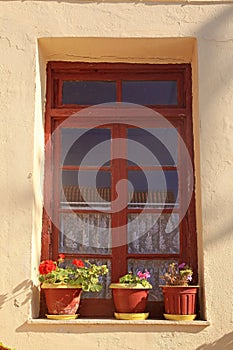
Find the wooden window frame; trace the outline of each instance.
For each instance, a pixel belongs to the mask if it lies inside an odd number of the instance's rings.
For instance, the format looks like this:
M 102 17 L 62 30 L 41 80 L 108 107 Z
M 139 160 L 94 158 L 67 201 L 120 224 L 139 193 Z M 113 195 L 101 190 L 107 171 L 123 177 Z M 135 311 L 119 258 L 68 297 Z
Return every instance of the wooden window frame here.
M 126 77 L 130 80 L 147 79 L 166 80 L 176 79 L 178 90 L 178 102 L 177 106 L 164 106 L 158 105 L 149 107 L 162 114 L 170 123 L 179 128 L 179 131 L 189 152 L 194 170 L 194 164 L 192 110 L 192 99 L 191 68 L 190 64 L 145 64 L 111 63 L 87 63 L 65 62 L 49 62 L 47 66 L 47 95 L 45 123 L 45 143 L 47 143 L 51 134 L 60 123 L 72 114 L 79 112 L 89 106 L 79 105 L 62 105 L 62 80 L 76 80 L 81 79 L 85 80 L 106 79 L 116 79 L 117 83 L 117 102 L 121 102 L 121 92 L 120 81 Z M 156 259 L 170 259 L 175 258 L 191 264 L 195 272 L 194 283 L 197 283 L 197 273 L 198 269 L 197 254 L 197 240 L 195 210 L 195 189 L 194 189 L 189 207 L 180 225 L 181 234 L 180 254 L 174 255 L 156 254 Z M 50 259 L 57 259 L 58 251 L 58 231 L 44 209 L 43 214 L 42 239 L 42 247 L 41 260 Z M 81 309 L 82 316 L 94 316 L 108 317 L 112 316 L 114 308 L 112 300 L 99 300 L 98 303 L 93 299 L 82 300 Z M 46 159 L 44 193 L 45 208 L 51 208 L 52 204 L 52 196 L 51 189 L 53 185 L 53 172 L 52 165 L 54 161 L 52 147 L 46 147 Z M 152 317 L 160 318 L 162 316 L 163 302 L 151 302 L 148 307 Z M 128 256 L 126 248 L 119 247 L 113 248 L 113 257 L 123 253 L 123 258 L 119 260 L 124 263 Z M 119 264 L 118 268 L 113 273 L 114 278 L 127 272 L 127 267 Z M 114 137 L 122 137 L 123 128 L 119 132 L 114 134 Z M 147 254 L 145 259 L 151 259 L 154 255 Z M 96 309 L 93 313 L 93 305 Z M 114 179 L 114 184 L 118 179 Z M 111 128 L 111 120 L 109 124 Z M 101 255 L 102 258 L 106 257 Z

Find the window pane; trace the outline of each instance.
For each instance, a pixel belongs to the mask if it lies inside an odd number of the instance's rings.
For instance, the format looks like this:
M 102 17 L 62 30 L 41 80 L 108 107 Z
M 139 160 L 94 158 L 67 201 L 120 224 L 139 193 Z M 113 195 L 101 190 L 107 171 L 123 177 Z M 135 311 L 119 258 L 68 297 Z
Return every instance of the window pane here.
M 179 214 L 130 214 L 128 216 L 128 253 L 133 254 L 175 254 L 179 253 L 180 248 L 179 247 L 180 242 L 179 227 Z
M 71 207 L 74 209 L 80 208 L 83 209 L 100 209 L 98 210 L 110 209 L 111 201 L 111 176 L 110 172 L 104 171 L 73 171 L 63 170 L 62 173 L 62 179 L 61 208 Z
M 152 284 L 153 288 L 149 293 L 149 298 L 147 298 L 151 301 L 162 301 L 163 299 L 162 291 L 159 287 L 159 285 L 164 284 L 164 282 L 161 278 L 160 276 L 165 273 L 169 264 L 172 262 L 178 262 L 174 260 L 170 261 L 164 260 L 141 260 L 129 259 L 128 262 L 128 271 L 133 271 L 133 273 L 137 273 L 139 271 L 144 271 L 145 269 L 149 270 L 151 277 L 147 280 Z
M 111 216 L 109 215 L 94 213 L 96 214 L 66 213 L 62 213 L 60 216 L 60 230 L 59 251 L 60 253 L 87 254 L 107 254 L 111 253 Z
M 110 153 L 111 137 L 111 133 L 110 129 L 90 129 L 67 128 L 63 128 L 61 134 L 62 143 L 61 164 L 64 165 L 86 165 L 93 166 L 102 165 L 107 163 L 109 166 Z
M 178 175 L 177 171 L 128 171 L 129 189 L 129 196 L 131 200 L 129 204 L 129 208 L 168 208 L 173 207 L 178 205 Z
M 152 166 L 173 166 L 177 165 L 177 161 L 178 157 L 177 153 L 178 147 L 178 131 L 174 128 L 154 128 L 148 129 L 132 128 L 128 128 L 127 132 L 128 156 L 129 161 L 128 162 L 129 165 L 135 165 L 133 164 Z
M 178 102 L 177 97 L 177 81 L 122 81 L 122 102 L 128 102 L 137 104 L 148 105 L 177 105 Z
M 64 81 L 62 91 L 62 103 L 65 104 L 93 105 L 98 104 L 109 102 L 116 102 L 116 82 L 112 81 Z

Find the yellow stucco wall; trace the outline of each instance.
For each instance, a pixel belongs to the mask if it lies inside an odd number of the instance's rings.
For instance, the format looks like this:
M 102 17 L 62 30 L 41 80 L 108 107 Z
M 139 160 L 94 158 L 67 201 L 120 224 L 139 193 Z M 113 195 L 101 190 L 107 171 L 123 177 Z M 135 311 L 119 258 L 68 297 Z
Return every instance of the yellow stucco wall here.
M 132 2 L 48 1 L 0 1 L 0 143 L 0 184 L 1 192 L 0 251 L 1 263 L 0 286 L 0 341 L 19 350 L 43 350 L 60 349 L 105 350 L 126 349 L 190 350 L 229 349 L 233 347 L 232 281 L 233 221 L 232 217 L 233 199 L 233 72 L 233 2 L 221 3 L 217 1 L 168 3 L 146 2 Z M 45 98 L 45 68 L 47 60 L 149 62 L 167 63 L 174 62 L 192 62 L 193 70 L 194 115 L 196 166 L 199 258 L 201 286 L 205 286 L 203 317 L 210 321 L 210 325 L 188 325 L 163 322 L 140 324 L 122 324 L 115 322 L 86 323 L 79 320 L 74 324 L 65 324 L 27 321 L 38 314 L 37 268 L 40 257 L 41 224 L 43 168 L 43 117 Z

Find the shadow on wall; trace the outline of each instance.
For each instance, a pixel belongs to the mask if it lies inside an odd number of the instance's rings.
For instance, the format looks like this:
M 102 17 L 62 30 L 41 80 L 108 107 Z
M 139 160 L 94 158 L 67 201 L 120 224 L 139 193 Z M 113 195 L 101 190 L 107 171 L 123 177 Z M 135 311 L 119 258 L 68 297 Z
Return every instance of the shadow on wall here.
M 13 301 L 14 306 L 17 308 L 18 308 L 24 305 L 29 301 L 31 300 L 32 290 L 32 281 L 28 280 L 24 280 L 24 281 L 15 287 L 12 291 L 12 295 L 10 297 L 9 294 L 0 294 L 0 309 L 3 308 L 4 304 L 10 301 Z
M 195 350 L 232 350 L 233 348 L 233 332 L 232 332 L 225 335 L 221 338 L 210 344 L 206 344 L 202 345 Z

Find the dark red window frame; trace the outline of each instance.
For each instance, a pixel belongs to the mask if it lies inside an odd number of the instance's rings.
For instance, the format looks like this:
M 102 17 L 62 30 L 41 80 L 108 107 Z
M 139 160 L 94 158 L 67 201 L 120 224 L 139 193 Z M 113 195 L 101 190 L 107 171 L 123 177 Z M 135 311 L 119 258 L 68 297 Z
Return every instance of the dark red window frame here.
M 51 134 L 60 123 L 72 114 L 89 106 L 73 105 L 66 105 L 62 104 L 62 82 L 69 80 L 97 80 L 112 79 L 117 82 L 117 102 L 121 102 L 121 80 L 176 80 L 178 91 L 178 102 L 176 106 L 157 105 L 149 107 L 160 113 L 170 121 L 179 131 L 185 143 L 193 163 L 193 141 L 192 108 L 191 67 L 189 64 L 149 64 L 93 63 L 55 62 L 49 62 L 47 66 L 47 95 L 45 125 L 45 142 L 47 142 Z M 194 283 L 197 283 L 197 241 L 195 211 L 195 191 L 193 191 L 193 195 L 187 212 L 180 225 L 180 254 L 156 254 L 156 259 L 177 259 L 191 264 L 195 272 Z M 44 209 L 43 218 L 42 241 L 42 249 L 41 260 L 50 259 L 57 259 L 58 253 L 58 230 L 51 221 Z M 97 303 L 95 299 L 82 300 L 80 308 L 80 313 L 84 316 L 101 316 L 112 317 L 114 308 L 112 300 L 98 299 Z M 52 205 L 52 190 L 54 182 L 53 173 L 53 163 L 58 154 L 53 154 L 52 148 L 46 148 L 46 166 L 44 192 L 45 209 Z M 112 265 L 113 267 L 112 278 L 115 282 L 122 274 L 127 272 L 126 260 L 128 256 L 126 246 L 113 248 L 112 253 Z M 151 313 L 151 317 L 162 317 L 162 302 L 149 302 L 149 309 Z M 125 133 L 125 126 L 114 127 L 113 137 L 122 137 Z M 121 160 L 121 164 L 117 164 L 117 168 L 126 169 L 121 171 L 126 171 L 127 167 L 122 164 L 123 160 Z M 155 258 L 154 254 L 146 254 L 145 259 Z M 117 181 L 117 172 L 115 172 L 115 178 L 113 179 L 112 188 Z M 123 221 L 126 215 L 119 215 L 113 219 L 113 221 L 123 217 Z M 111 121 L 108 124 L 111 129 Z M 71 254 L 70 257 L 78 257 Z

